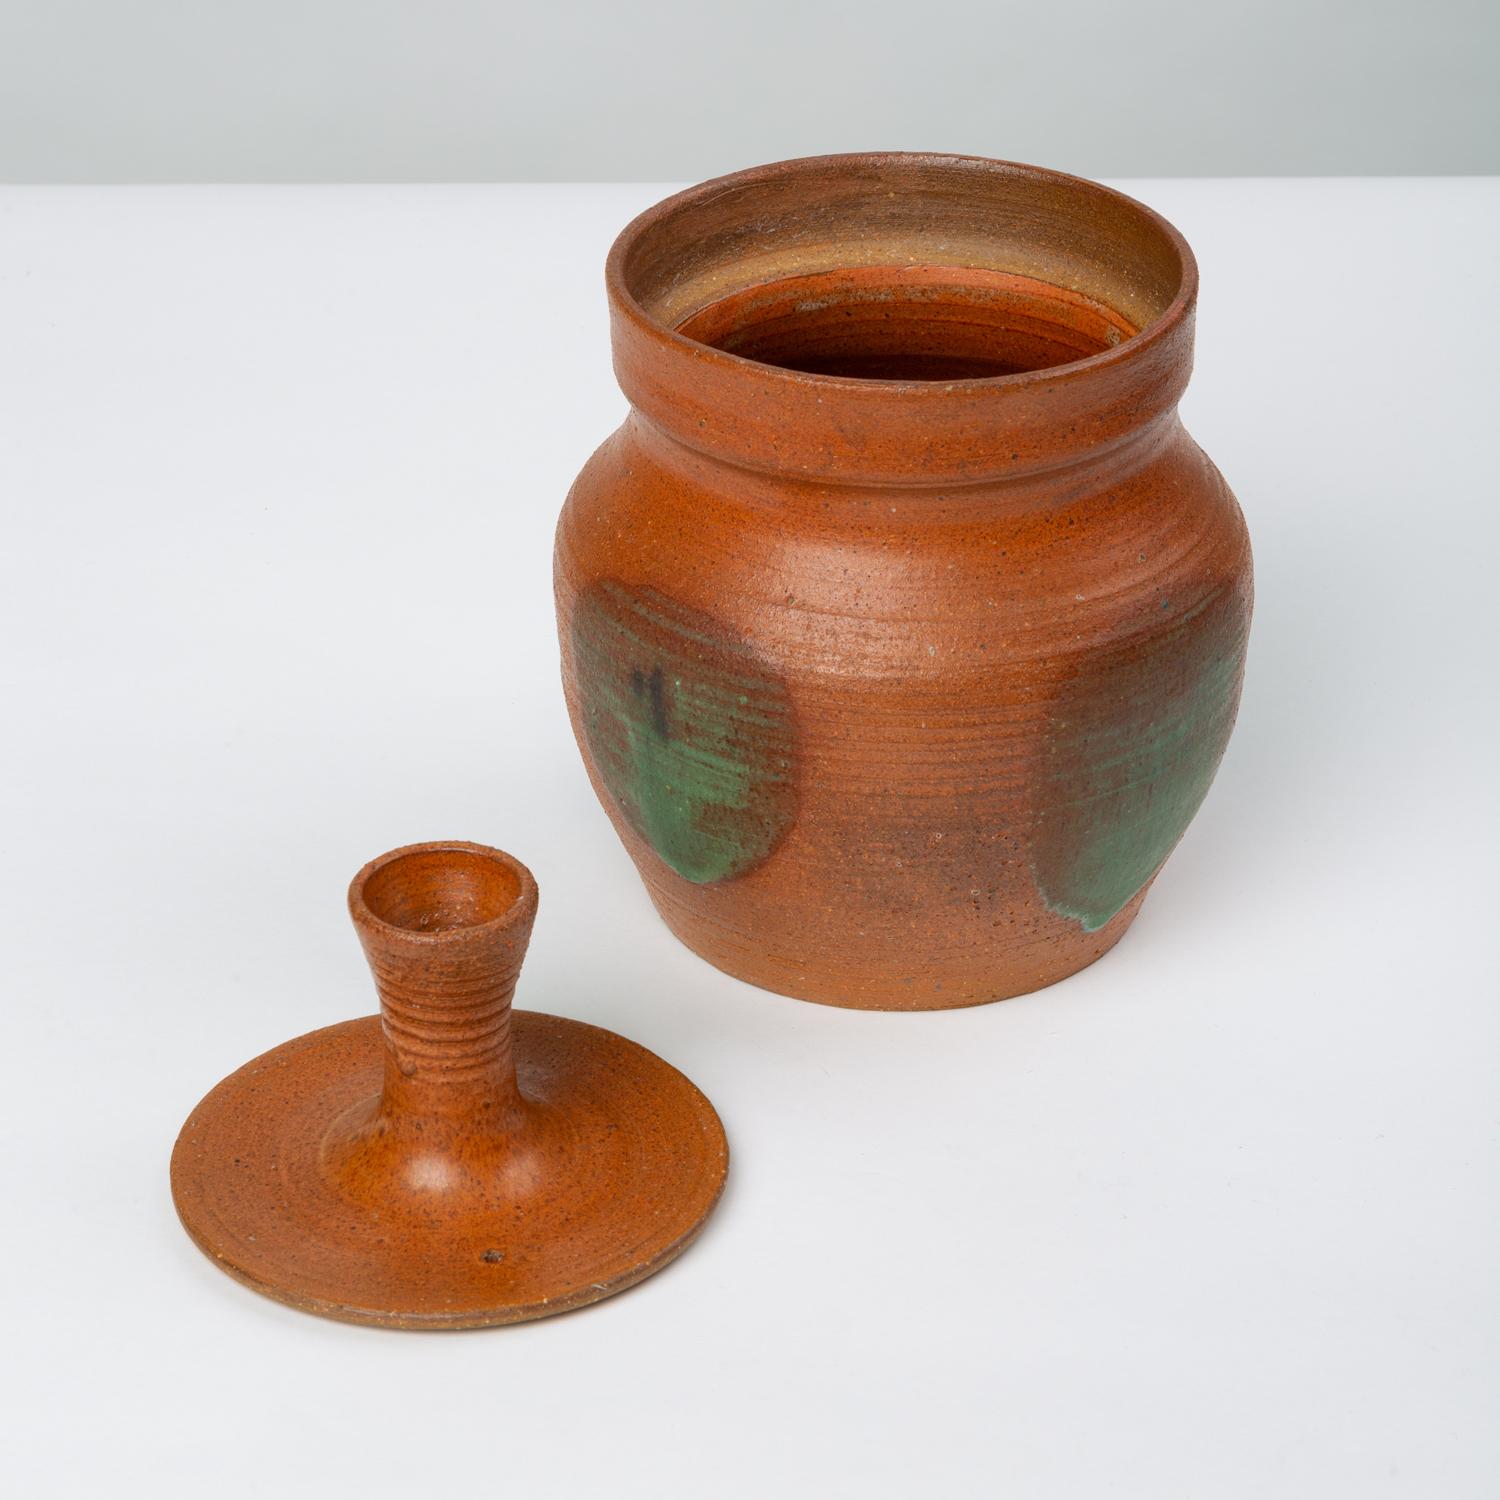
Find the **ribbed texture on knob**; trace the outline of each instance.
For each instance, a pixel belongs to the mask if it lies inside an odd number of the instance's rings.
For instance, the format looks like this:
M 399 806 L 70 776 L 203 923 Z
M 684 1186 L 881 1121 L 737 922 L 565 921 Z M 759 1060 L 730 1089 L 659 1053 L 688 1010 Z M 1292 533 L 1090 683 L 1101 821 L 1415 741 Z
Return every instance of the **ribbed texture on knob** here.
M 383 1114 L 409 1120 L 517 1100 L 511 1048 L 510 1004 L 527 949 L 537 906 L 537 887 L 529 871 L 511 856 L 478 844 L 423 844 L 393 851 L 365 867 L 350 886 L 349 907 L 379 993 L 387 1059 Z
M 510 1007 L 524 953 L 499 954 L 493 968 L 448 975 L 421 962 L 423 955 L 401 955 L 394 964 L 386 953 L 368 953 L 370 965 L 380 996 L 384 1034 L 402 1075 L 436 1083 L 469 1082 L 485 1074 L 510 1068 Z

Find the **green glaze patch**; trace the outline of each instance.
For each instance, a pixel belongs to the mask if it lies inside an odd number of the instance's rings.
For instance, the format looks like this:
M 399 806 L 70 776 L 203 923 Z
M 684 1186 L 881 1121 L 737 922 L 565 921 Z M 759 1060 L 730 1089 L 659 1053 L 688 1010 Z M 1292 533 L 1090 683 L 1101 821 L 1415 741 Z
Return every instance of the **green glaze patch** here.
M 580 600 L 571 627 L 574 661 L 585 734 L 593 764 L 623 818 L 681 877 L 699 884 L 734 878 L 754 869 L 772 852 L 795 818 L 796 751 L 794 719 L 785 686 L 755 658 L 749 647 L 708 617 L 652 590 L 605 581 L 592 587 Z
M 1238 595 L 1222 594 L 1189 612 L 1144 647 L 1137 641 L 1089 662 L 1088 668 L 1063 682 L 1052 705 L 1033 858 L 1035 876 L 1049 908 L 1095 932 L 1117 915 L 1154 875 L 1175 846 L 1203 801 L 1228 741 L 1238 703 L 1248 619 Z

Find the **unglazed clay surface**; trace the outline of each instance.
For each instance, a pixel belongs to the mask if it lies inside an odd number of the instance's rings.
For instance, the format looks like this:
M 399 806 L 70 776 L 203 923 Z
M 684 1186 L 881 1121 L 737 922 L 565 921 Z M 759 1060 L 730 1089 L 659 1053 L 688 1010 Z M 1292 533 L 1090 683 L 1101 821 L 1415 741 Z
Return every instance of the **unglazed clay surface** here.
M 593 782 L 665 919 L 688 945 L 730 973 L 786 994 L 853 1007 L 920 1009 L 980 1003 L 1048 985 L 1094 960 L 1117 941 L 1208 790 L 1234 722 L 1251 610 L 1250 549 L 1236 501 L 1175 415 L 1189 369 L 1196 268 L 1179 235 L 1145 208 L 1097 186 L 1033 169 L 957 158 L 892 156 L 787 162 L 693 190 L 641 217 L 618 241 L 609 266 L 617 372 L 634 410 L 576 481 L 557 529 L 556 584 L 567 702 Z

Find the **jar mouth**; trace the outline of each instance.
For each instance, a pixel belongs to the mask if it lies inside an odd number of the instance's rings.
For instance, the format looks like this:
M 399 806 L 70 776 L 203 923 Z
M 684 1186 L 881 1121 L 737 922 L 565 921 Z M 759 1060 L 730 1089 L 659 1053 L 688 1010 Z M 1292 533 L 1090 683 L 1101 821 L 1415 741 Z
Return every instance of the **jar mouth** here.
M 675 436 L 714 450 L 717 430 L 742 461 L 757 462 L 726 405 L 772 390 L 797 422 L 819 403 L 931 405 L 937 395 L 998 403 L 1065 382 L 1087 381 L 1135 366 L 1169 406 L 1185 385 L 1197 275 L 1191 252 L 1179 233 L 1152 210 L 1109 188 L 1047 169 L 974 157 L 904 153 L 873 153 L 809 158 L 757 167 L 689 189 L 640 214 L 614 242 L 607 269 L 618 374 L 632 404 Z M 686 429 L 670 410 L 679 380 L 695 388 L 705 422 Z M 862 472 L 859 455 L 823 453 L 804 466 L 831 472 Z M 1151 351 L 1166 344 L 1179 368 L 1174 395 Z M 1021 411 L 993 405 L 994 420 L 1023 419 Z M 1017 458 L 1036 434 L 1021 432 Z
M 701 337 L 698 330 L 714 308 L 755 293 L 843 276 L 880 298 L 897 297 L 904 283 L 973 290 L 976 275 L 1030 282 L 1040 297 L 1048 290 L 1084 299 L 1108 313 L 1121 336 L 1074 357 L 966 378 L 1016 380 L 1065 363 L 1089 363 L 1186 308 L 1197 287 L 1192 253 L 1175 228 L 1143 204 L 1101 185 L 1047 169 L 983 158 L 905 153 L 869 153 L 801 159 L 754 168 L 689 189 L 656 205 L 627 226 L 614 245 L 607 273 L 612 297 L 664 331 L 755 362 L 779 364 Z M 810 369 L 798 372 L 815 379 L 870 378 Z

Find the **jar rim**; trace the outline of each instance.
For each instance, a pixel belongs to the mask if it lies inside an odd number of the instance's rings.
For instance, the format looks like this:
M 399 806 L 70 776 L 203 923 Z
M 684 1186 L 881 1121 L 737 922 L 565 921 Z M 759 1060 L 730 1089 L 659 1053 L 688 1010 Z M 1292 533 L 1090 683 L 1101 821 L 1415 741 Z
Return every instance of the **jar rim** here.
M 643 211 L 617 236 L 605 265 L 617 374 L 629 400 L 648 420 L 690 446 L 754 467 L 792 468 L 833 477 L 882 478 L 910 464 L 872 453 L 859 435 L 886 421 L 926 432 L 936 479 L 1044 468 L 1123 434 L 1176 406 L 1189 372 L 1198 267 L 1181 232 L 1155 211 L 1115 189 L 1054 170 L 982 157 L 935 153 L 880 152 L 807 157 L 755 167 L 688 188 Z M 1079 282 L 1095 275 L 1105 291 L 1135 299 L 1131 312 L 1152 311 L 1121 341 L 1083 357 L 1005 373 L 938 379 L 891 379 L 809 371 L 738 354 L 679 332 L 696 297 L 735 280 L 753 287 L 757 254 L 787 240 L 786 225 L 822 212 L 831 192 L 852 212 L 910 216 L 914 262 L 935 246 L 941 263 L 959 268 L 1022 254 L 1059 267 L 1057 287 L 1097 295 Z M 882 241 L 851 219 L 850 247 L 879 263 Z M 733 411 L 753 398 L 781 436 L 773 455 L 766 447 L 767 425 Z M 1052 211 L 1048 244 L 1028 248 L 1024 225 Z M 988 250 L 985 214 L 1023 226 Z M 836 266 L 841 243 L 825 238 L 816 252 Z M 781 265 L 801 263 L 800 250 L 782 251 Z M 743 267 L 735 261 L 739 245 L 748 251 Z M 719 261 L 701 247 L 716 244 Z

